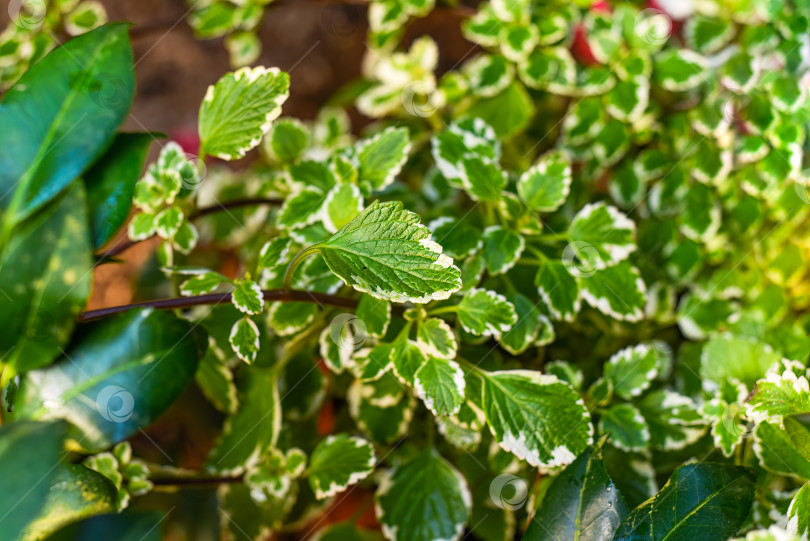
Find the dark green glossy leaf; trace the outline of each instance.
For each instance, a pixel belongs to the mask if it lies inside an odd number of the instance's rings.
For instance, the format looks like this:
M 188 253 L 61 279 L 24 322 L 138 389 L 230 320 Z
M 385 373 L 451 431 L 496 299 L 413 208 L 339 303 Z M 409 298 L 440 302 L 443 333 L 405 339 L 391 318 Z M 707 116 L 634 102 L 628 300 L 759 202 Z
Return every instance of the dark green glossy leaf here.
M 4 228 L 6 234 L 15 225 L 52 199 L 82 173 L 102 152 L 127 114 L 133 98 L 135 80 L 132 52 L 126 22 L 103 26 L 76 38 L 56 49 L 28 71 L 0 102 L 0 191 L 0 208 L 5 209 Z
M 116 136 L 111 146 L 84 176 L 94 247 L 99 248 L 107 242 L 125 222 L 129 215 L 136 183 L 140 177 L 148 149 L 155 137 L 150 133 L 121 133 Z
M 49 368 L 28 372 L 20 388 L 19 413 L 20 418 L 66 418 L 77 427 L 75 438 L 81 447 L 92 452 L 101 450 L 127 438 L 152 422 L 170 406 L 193 378 L 198 362 L 205 351 L 201 333 L 169 312 L 146 310 L 133 310 L 116 317 L 88 325 L 73 342 L 62 358 Z
M 116 511 L 117 488 L 105 477 L 99 473 L 77 464 L 70 464 L 57 468 L 49 489 L 42 512 L 37 520 L 29 525 L 21 539 L 25 541 L 33 541 L 42 539 L 66 525 L 92 516 Z
M 672 541 L 700 540 L 705 541 L 724 541 L 738 533 L 750 511 L 755 489 L 755 475 L 748 469 L 736 466 L 710 463 L 694 463 L 683 466 L 674 472 L 667 483 L 658 494 L 632 511 L 620 525 L 614 537 L 614 541 L 639 541 L 643 540 Z
M 605 440 L 603 439 L 584 452 L 559 475 L 553 481 L 541 502 L 523 539 L 528 540 L 566 541 L 575 539 L 581 541 L 599 541 L 610 538 L 617 527 L 628 511 L 624 500 L 607 473 L 602 456 L 602 448 Z
M 81 183 L 77 183 L 61 197 L 16 229 L 0 260 L 0 350 L 9 369 L 17 373 L 49 365 L 57 356 L 70 338 L 76 316 L 83 309 L 90 292 L 92 277 L 92 256 L 89 234 L 84 189 Z
M 49 541 L 94 541 L 102 539 L 114 539 L 118 541 L 161 541 L 163 537 L 163 527 L 167 514 L 161 511 L 144 511 L 132 512 L 128 511 L 121 514 L 109 514 L 91 518 L 64 528 L 49 538 Z
M 0 427 L 0 477 L 3 486 L 0 496 L 0 538 L 7 540 L 16 540 L 26 526 L 38 516 L 44 506 L 51 482 L 57 471 L 56 467 L 61 459 L 63 443 L 67 428 L 66 424 L 59 422 L 52 423 L 14 422 Z

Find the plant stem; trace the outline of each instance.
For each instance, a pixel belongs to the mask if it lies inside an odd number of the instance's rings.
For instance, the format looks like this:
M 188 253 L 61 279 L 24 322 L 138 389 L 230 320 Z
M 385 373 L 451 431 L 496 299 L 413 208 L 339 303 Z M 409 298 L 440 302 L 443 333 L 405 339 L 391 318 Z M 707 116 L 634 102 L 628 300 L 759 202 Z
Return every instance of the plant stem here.
M 156 486 L 186 486 L 230 484 L 240 483 L 244 481 L 244 477 L 242 475 L 233 477 L 182 477 L 150 478 L 150 481 Z
M 146 308 L 163 309 L 181 309 L 204 305 L 215 305 L 231 302 L 231 292 L 226 293 L 217 293 L 188 297 L 162 299 L 88 311 L 79 315 L 78 320 L 82 322 L 98 319 L 125 312 L 132 309 Z M 355 308 L 358 302 L 354 299 L 334 295 L 298 290 L 277 290 L 263 290 L 263 296 L 266 301 L 293 302 L 306 302 L 350 308 Z
M 291 287 L 293 274 L 296 269 L 305 258 L 316 253 L 319 249 L 317 244 L 303 249 L 296 254 L 290 262 L 287 267 L 284 278 L 283 287 L 283 291 L 291 291 Z
M 449 313 L 456 313 L 459 308 L 455 305 L 451 306 L 448 306 L 436 308 L 427 312 L 427 316 L 432 316 Z

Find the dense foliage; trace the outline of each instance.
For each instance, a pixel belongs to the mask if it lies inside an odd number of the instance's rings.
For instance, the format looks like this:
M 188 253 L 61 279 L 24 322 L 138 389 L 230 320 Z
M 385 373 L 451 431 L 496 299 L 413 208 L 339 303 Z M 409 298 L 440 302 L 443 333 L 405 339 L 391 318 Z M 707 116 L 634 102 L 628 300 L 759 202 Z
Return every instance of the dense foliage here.
M 290 76 L 276 68 L 250 67 L 262 47 L 255 33 L 269 1 L 195 1 L 188 19 L 200 38 L 224 37 L 236 69 L 209 88 L 199 112 L 199 147 L 192 156 L 176 143 L 160 140 L 159 156 L 142 171 L 156 133 L 118 133 L 134 96 L 133 61 L 126 24 L 109 23 L 97 2 L 29 3 L 0 37 L 0 83 L 10 88 L 0 102 L 0 344 L 4 411 L 0 431 L 0 539 L 76 539 L 125 530 L 159 538 L 161 518 L 132 512 L 138 501 L 190 481 L 214 483 L 225 538 L 266 538 L 275 530 L 338 539 L 437 540 L 441 539 L 676 540 L 796 540 L 810 537 L 810 332 L 807 262 L 810 257 L 806 126 L 810 120 L 810 3 L 805 0 L 664 0 L 650 5 L 584 0 L 488 0 L 470 9 L 423 0 L 370 1 L 366 73 L 309 122 L 280 116 L 290 90 Z M 134 458 L 129 441 L 162 416 L 192 384 L 225 419 L 200 471 Z M 95 266 L 117 264 L 130 243 L 161 239 L 139 289 L 142 304 L 85 312 Z M 401 44 L 408 22 L 437 8 L 463 12 L 462 34 L 478 48 L 458 67 L 438 75 L 439 50 L 428 35 Z M 323 511 L 355 490 L 373 492 L 378 529 L 360 528 L 354 519 L 325 526 Z M 345 110 L 352 106 L 373 120 L 358 137 Z M 233 170 L 224 164 L 254 151 L 249 167 Z M 77 36 L 56 49 L 55 33 Z M 223 267 L 224 254 L 240 263 Z

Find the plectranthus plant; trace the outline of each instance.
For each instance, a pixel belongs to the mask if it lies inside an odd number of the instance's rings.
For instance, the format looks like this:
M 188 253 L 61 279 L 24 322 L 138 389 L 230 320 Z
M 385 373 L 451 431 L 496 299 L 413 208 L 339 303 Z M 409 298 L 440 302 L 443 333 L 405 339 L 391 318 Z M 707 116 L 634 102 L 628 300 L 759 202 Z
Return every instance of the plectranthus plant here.
M 269 2 L 207 2 L 194 5 L 189 21 L 201 37 L 225 36 L 236 68 L 210 87 L 199 108 L 199 147 L 190 151 L 153 133 L 119 133 L 134 94 L 132 54 L 125 24 L 108 24 L 77 37 L 28 67 L 0 103 L 0 289 L 3 413 L 0 429 L 0 530 L 4 539 L 76 539 L 95 531 L 161 533 L 161 514 L 150 524 L 134 508 L 182 500 L 186 484 L 210 486 L 219 522 L 198 538 L 451 540 L 798 540 L 810 537 L 810 356 L 807 140 L 810 3 L 798 0 L 620 2 L 492 0 L 470 5 L 414 0 L 375 0 L 369 3 L 368 52 L 361 81 L 309 121 L 283 116 L 291 78 L 278 68 L 253 66 L 260 45 L 254 33 Z M 135 456 L 130 441 L 180 413 L 189 387 L 206 401 L 214 433 L 201 461 L 192 466 L 165 452 L 156 459 Z M 148 240 L 156 247 L 137 288 L 138 304 L 85 310 L 95 268 L 125 261 L 128 247 Z M 473 49 L 450 71 L 437 72 L 442 52 L 430 35 L 403 41 L 409 23 L 436 10 L 454 10 Z M 368 498 L 347 517 L 334 511 L 360 495 Z M 350 123 L 349 107 L 374 120 L 363 128 Z M 227 163 L 247 157 L 250 163 L 234 169 Z

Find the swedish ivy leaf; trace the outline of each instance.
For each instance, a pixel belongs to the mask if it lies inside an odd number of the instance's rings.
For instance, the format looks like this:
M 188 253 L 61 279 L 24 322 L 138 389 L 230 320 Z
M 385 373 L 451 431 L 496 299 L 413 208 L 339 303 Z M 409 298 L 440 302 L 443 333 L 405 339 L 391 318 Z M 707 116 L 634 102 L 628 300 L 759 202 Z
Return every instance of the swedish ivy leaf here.
M 264 299 L 262 290 L 259 285 L 252 281 L 245 279 L 235 281 L 235 288 L 232 293 L 232 301 L 234 305 L 240 312 L 251 315 L 254 315 L 262 312 L 264 308 Z
M 236 321 L 233 326 L 229 337 L 229 341 L 234 351 L 240 359 L 249 364 L 255 360 L 259 350 L 259 330 L 255 323 L 248 317 L 244 317 Z
M 483 97 L 491 97 L 496 95 L 508 86 L 514 76 L 514 66 L 504 56 L 481 54 L 465 63 L 463 70 L 467 77 L 472 91 L 477 95 Z
M 155 233 L 162 238 L 168 240 L 172 239 L 179 230 L 185 218 L 182 210 L 176 206 L 170 206 L 157 214 L 154 219 Z
M 468 117 L 449 125 L 446 131 L 440 133 L 432 138 L 432 153 L 437 167 L 446 179 L 460 179 L 464 173 L 462 164 L 465 159 L 479 157 L 487 161 L 496 161 L 500 160 L 501 146 L 493 128 L 480 118 Z
M 744 413 L 756 422 L 761 422 L 766 420 L 779 422 L 782 416 L 803 413 L 810 411 L 810 386 L 807 379 L 805 367 L 800 363 L 793 361 L 781 361 L 768 370 L 765 378 L 756 382 L 755 391 L 746 404 Z
M 732 385 L 727 383 L 721 396 L 716 396 L 704 403 L 701 409 L 701 413 L 705 419 L 710 420 L 712 425 L 711 432 L 715 446 L 719 448 L 725 456 L 730 457 L 736 448 L 742 441 L 746 433 L 746 427 L 743 421 L 743 413 L 741 405 L 747 397 L 748 391 L 743 384 Z
M 615 532 L 613 539 L 617 541 L 628 541 L 642 539 L 654 541 L 695 538 L 728 539 L 739 531 L 749 513 L 755 490 L 755 475 L 748 469 L 731 465 L 707 463 L 693 463 L 681 467 L 674 472 L 666 484 L 657 495 L 630 512 Z
M 546 260 L 541 264 L 535 277 L 535 285 L 551 316 L 555 319 L 560 320 L 571 321 L 580 309 L 580 285 L 576 278 L 569 273 L 564 262 L 559 260 Z
M 582 388 L 584 377 L 581 368 L 571 362 L 565 361 L 553 361 L 544 365 L 544 371 L 549 374 L 555 376 L 562 381 L 570 384 L 573 388 L 578 390 Z
M 480 99 L 474 102 L 467 113 L 473 116 L 482 118 L 486 122 L 494 129 L 498 137 L 508 140 L 515 135 L 524 131 L 529 125 L 535 113 L 535 107 L 531 97 L 522 84 L 517 81 L 513 81 L 502 91 L 493 97 Z
M 391 318 L 391 307 L 390 302 L 367 295 L 362 295 L 354 315 L 362 322 L 365 327 L 365 332 L 374 336 L 381 337 L 386 334 Z
M 318 499 L 323 499 L 338 493 L 368 476 L 373 471 L 376 461 L 373 446 L 366 440 L 344 434 L 340 434 L 327 437 L 316 446 L 310 458 L 308 480 Z
M 309 133 L 305 125 L 296 119 L 290 118 L 283 118 L 276 122 L 269 133 L 266 140 L 270 143 L 265 148 L 269 147 L 274 157 L 281 162 L 289 162 L 294 161 L 299 158 L 306 148 L 309 143 Z
M 361 140 L 357 145 L 357 156 L 359 164 L 359 175 L 361 183 L 368 183 L 373 191 L 381 190 L 391 184 L 399 173 L 407 159 L 410 148 L 408 130 L 404 128 L 393 128 L 388 128 L 368 139 Z
M 301 228 L 316 222 L 321 218 L 321 213 L 327 198 L 327 194 L 315 188 L 310 188 L 306 187 L 286 199 L 280 210 L 277 221 L 279 226 L 291 229 L 297 228 Z
M 794 112 L 803 105 L 807 98 L 807 92 L 796 77 L 787 75 L 783 75 L 772 80 L 769 85 L 770 94 L 772 98 L 774 107 L 786 113 L 790 113 Z
M 690 47 L 705 54 L 710 54 L 716 52 L 730 41 L 733 37 L 735 33 L 735 25 L 730 21 L 698 14 L 697 16 L 691 17 L 685 25 L 684 32 L 686 40 Z
M 611 538 L 615 530 L 628 511 L 627 506 L 619 491 L 609 476 L 604 463 L 602 452 L 604 439 L 584 452 L 558 476 L 554 478 L 541 500 L 523 539 L 527 541 L 535 541 L 549 539 L 577 539 L 581 541 L 598 541 Z
M 698 410 L 696 405 L 690 398 L 668 390 L 657 390 L 647 394 L 637 405 L 645 419 L 650 432 L 650 444 L 654 449 L 669 450 L 681 449 L 695 442 L 705 433 L 706 425 Z
M 567 155 L 560 151 L 553 151 L 542 156 L 531 168 L 521 175 L 517 185 L 518 192 L 522 200 L 532 209 L 539 212 L 552 212 L 557 210 L 565 201 L 570 191 L 572 176 L 570 161 Z
M 442 246 L 446 254 L 455 258 L 464 258 L 475 252 L 481 248 L 483 244 L 481 231 L 467 220 L 444 216 L 433 221 L 428 225 L 429 229 L 433 232 L 433 236 L 436 242 Z
M 331 270 L 348 285 L 381 299 L 402 302 L 426 303 L 432 300 L 445 299 L 461 287 L 460 270 L 452 264 L 452 259 L 441 253 L 441 247 L 430 239 L 430 231 L 418 223 L 420 217 L 404 209 L 401 202 L 382 203 L 375 201 L 358 216 L 326 241 L 316 246 Z
M 334 233 L 344 226 L 357 216 L 362 211 L 364 202 L 362 195 L 357 185 L 349 183 L 340 183 L 331 189 L 324 200 L 323 209 L 323 222 L 325 227 L 330 233 Z
M 462 164 L 462 168 L 460 177 L 463 185 L 471 197 L 477 201 L 495 201 L 499 199 L 501 192 L 506 185 L 507 181 L 506 173 L 500 168 L 498 164 L 480 157 L 476 156 L 463 159 Z
M 446 416 L 456 414 L 459 410 L 464 400 L 465 392 L 465 382 L 464 373 L 456 362 L 446 359 L 432 357 L 427 360 L 415 374 L 414 385 L 417 395 L 422 399 L 426 406 L 435 416 Z
M 392 541 L 433 541 L 439 539 L 455 541 L 461 538 L 473 503 L 465 478 L 433 449 L 429 448 L 407 462 L 396 468 L 380 486 L 375 496 L 375 510 L 386 538 Z
M 378 380 L 385 375 L 392 365 L 392 357 L 395 344 L 382 343 L 370 348 L 365 348 L 357 351 L 352 361 L 354 368 L 354 373 L 361 379 L 365 381 L 371 381 Z M 399 384 L 397 388 L 402 388 Z M 391 378 L 387 378 L 392 382 Z
M 227 360 L 225 353 L 220 350 L 213 338 L 209 337 L 209 347 L 205 354 L 200 361 L 195 377 L 196 383 L 207 399 L 220 411 L 227 414 L 234 414 L 238 407 L 238 398 L 232 371 L 226 365 Z
M 804 457 L 810 461 L 810 417 L 806 414 L 797 414 L 783 417 L 783 425 L 787 434 L 796 450 Z
M 327 366 L 333 373 L 340 374 L 351 365 L 356 343 L 355 338 L 354 331 L 351 325 L 344 324 L 336 326 L 331 325 L 323 329 L 319 339 L 320 351 L 321 356 Z
M 578 252 L 593 252 L 588 254 L 586 263 L 594 270 L 613 265 L 624 260 L 636 249 L 635 236 L 635 223 L 614 207 L 608 206 L 603 203 L 586 204 L 576 215 L 572 221 L 568 231 L 571 240 Z
M 807 479 L 810 475 L 810 463 L 792 444 L 788 434 L 776 423 L 760 422 L 753 433 L 754 437 L 753 450 L 759 461 L 760 466 L 773 473 L 798 479 Z
M 478 289 L 468 290 L 457 307 L 458 320 L 465 331 L 477 336 L 499 336 L 510 329 L 517 319 L 514 306 L 502 295 L 490 290 Z
M 656 341 L 648 344 L 642 344 L 624 349 L 613 355 L 605 365 L 604 370 L 604 377 L 612 382 L 614 392 L 623 398 L 629 400 L 642 394 L 657 377 L 666 376 L 672 361 L 670 347 L 665 343 Z
M 286 261 L 292 241 L 289 237 L 279 237 L 265 243 L 262 247 L 259 254 L 259 266 L 266 268 L 272 268 Z
M 275 302 L 270 305 L 267 316 L 268 325 L 280 336 L 287 336 L 296 333 L 311 323 L 315 318 L 318 308 L 317 304 L 306 302 Z
M 418 371 L 427 361 L 427 356 L 415 341 L 403 340 L 394 344 L 391 354 L 394 370 L 399 379 L 410 384 L 414 384 L 415 376 Z
M 495 439 L 502 448 L 543 471 L 550 471 L 570 463 L 592 442 L 593 428 L 590 422 L 590 416 L 581 398 L 570 386 L 554 377 L 527 370 L 514 370 L 488 373 L 482 371 L 483 395 L 482 400 L 487 422 Z
M 758 379 L 764 377 L 768 369 L 780 360 L 781 356 L 772 350 L 770 346 L 753 338 L 724 333 L 710 339 L 703 348 L 700 360 L 700 372 L 704 389 L 711 391 L 720 387 L 726 381 L 738 381 L 744 384 L 749 388 L 753 388 Z
M 643 115 L 649 103 L 649 96 L 650 88 L 647 79 L 638 78 L 624 81 L 618 81 L 612 90 L 607 94 L 607 102 L 605 106 L 608 113 L 615 118 L 621 121 L 630 123 L 637 122 Z
M 216 84 L 209 87 L 199 112 L 199 133 L 202 153 L 220 158 L 228 161 L 244 157 L 247 152 L 259 144 L 266 133 L 270 130 L 272 121 L 281 114 L 281 106 L 286 100 L 289 94 L 289 75 L 276 68 L 255 67 L 257 68 L 242 68 L 221 78 Z
M 337 180 L 333 172 L 326 163 L 309 160 L 304 160 L 297 163 L 289 165 L 288 169 L 291 179 L 302 188 L 311 188 L 317 191 L 326 193 L 336 184 Z
M 628 452 L 639 452 L 648 448 L 650 441 L 650 432 L 644 418 L 636 407 L 630 404 L 616 404 L 605 410 L 601 415 L 599 423 L 599 433 L 609 435 L 608 442 L 619 449 Z
M 492 275 L 503 274 L 514 266 L 520 257 L 525 247 L 525 241 L 522 235 L 504 227 L 500 226 L 489 226 L 484 231 L 484 256 L 486 261 L 488 272 Z
M 805 483 L 795 495 L 791 501 L 787 514 L 788 521 L 787 526 L 788 533 L 794 534 L 802 538 L 807 538 L 810 534 L 810 483 Z
M 539 306 L 518 292 L 507 296 L 508 301 L 514 306 L 516 314 L 516 321 L 510 330 L 500 336 L 499 341 L 504 348 L 515 356 L 519 354 L 538 342 L 541 330 L 550 328 L 550 322 L 540 311 Z
M 180 294 L 184 296 L 195 296 L 209 293 L 215 290 L 216 288 L 225 283 L 230 283 L 229 279 L 217 272 L 209 271 L 196 274 L 181 284 L 180 289 Z
M 669 48 L 657 55 L 654 60 L 654 79 L 663 88 L 671 92 L 683 92 L 694 88 L 704 82 L 708 77 L 710 73 L 708 62 L 706 58 L 688 49 L 676 48 Z
M 415 405 L 413 398 L 409 395 L 392 398 L 388 398 L 379 405 L 372 402 L 374 391 L 370 386 L 360 380 L 356 380 L 349 389 L 347 396 L 350 414 L 360 429 L 371 437 L 374 441 L 382 443 L 391 443 L 402 437 L 407 431 Z
M 625 261 L 617 265 L 596 271 L 590 276 L 581 278 L 582 298 L 589 304 L 604 314 L 619 320 L 634 322 L 642 319 L 646 298 L 646 287 L 637 269 Z
M 172 239 L 172 246 L 178 251 L 183 254 L 189 254 L 196 247 L 199 236 L 196 227 L 187 220 L 184 220 L 181 224 L 178 230 L 174 235 Z
M 458 346 L 453 330 L 444 320 L 437 318 L 428 318 L 419 324 L 417 331 L 417 344 L 427 357 L 438 357 L 446 359 L 451 359 L 455 357 L 457 352 Z
M 147 212 L 142 212 L 135 215 L 130 221 L 127 228 L 127 235 L 129 239 L 136 242 L 147 239 L 154 235 L 156 231 L 155 220 L 155 215 Z

